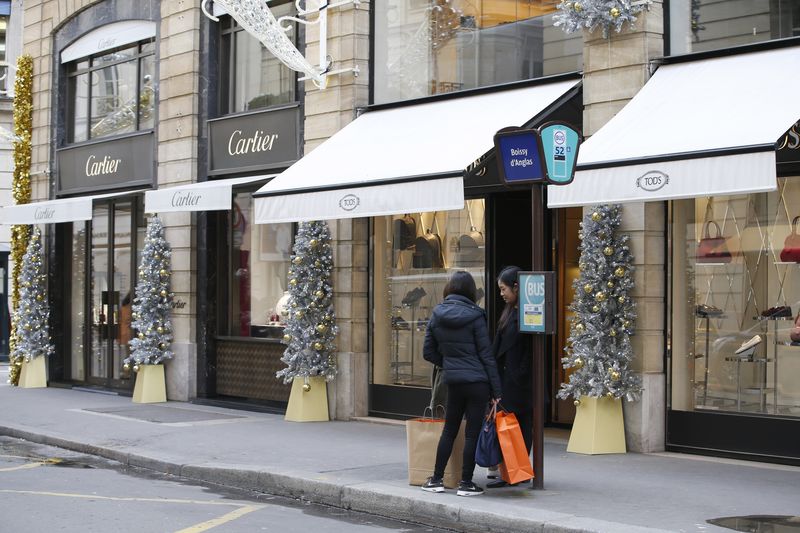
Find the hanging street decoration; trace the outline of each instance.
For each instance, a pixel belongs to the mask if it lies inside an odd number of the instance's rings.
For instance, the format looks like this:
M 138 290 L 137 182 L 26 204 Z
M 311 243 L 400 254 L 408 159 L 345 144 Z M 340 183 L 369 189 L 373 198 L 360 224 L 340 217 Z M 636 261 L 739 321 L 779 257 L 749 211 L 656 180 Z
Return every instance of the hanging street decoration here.
M 305 74 L 299 81 L 310 80 L 320 89 L 325 89 L 327 85 L 327 76 L 351 71 L 357 76 L 359 72 L 358 66 L 331 71 L 332 59 L 328 56 L 327 43 L 328 9 L 349 4 L 360 5 L 360 0 L 341 0 L 337 1 L 319 0 L 317 8 L 308 9 L 300 7 L 302 0 L 295 1 L 299 17 L 317 16 L 311 19 L 286 16 L 276 19 L 264 0 L 214 0 L 214 4 L 220 6 L 248 33 L 262 43 L 273 55 L 290 69 Z M 288 35 L 294 28 L 294 23 L 309 25 L 317 25 L 319 29 L 319 65 L 313 66 L 297 48 Z M 207 8 L 208 0 L 201 0 L 201 9 L 206 16 L 216 22 L 220 21 Z
M 287 384 L 295 378 L 304 378 L 303 390 L 308 391 L 311 386 L 309 378 L 316 376 L 322 377 L 329 382 L 336 376 L 336 346 L 335 341 L 338 329 L 335 323 L 332 282 L 333 260 L 330 231 L 326 223 L 321 221 L 299 223 L 289 273 L 289 314 L 284 332 L 283 343 L 288 345 L 281 360 L 288 366 L 275 374 Z
M 649 8 L 653 0 L 562 0 L 557 7 L 558 11 L 554 16 L 554 26 L 561 26 L 566 33 L 572 33 L 586 28 L 592 33 L 597 27 L 601 28 L 603 37 L 607 39 L 612 28 L 617 34 L 621 31 L 626 21 L 631 28 L 637 19 L 636 15 Z
M 562 399 L 573 396 L 575 405 L 579 405 L 581 397 L 594 397 L 625 398 L 629 401 L 638 400 L 641 390 L 641 379 L 629 369 L 633 354 L 630 338 L 634 331 L 636 315 L 635 304 L 631 295 L 634 286 L 633 259 L 629 246 L 629 236 L 617 234 L 621 220 L 621 207 L 617 205 L 594 206 L 582 221 L 579 235 L 581 239 L 579 264 L 580 276 L 574 281 L 575 298 L 570 306 L 573 315 L 570 320 L 570 333 L 562 362 L 564 368 L 573 370 L 567 383 L 562 384 L 557 396 Z
M 163 225 L 159 217 L 152 217 L 148 224 L 141 260 L 138 271 L 136 288 L 130 315 L 132 335 L 129 344 L 131 351 L 130 356 L 123 361 L 125 370 L 139 371 L 139 365 L 152 365 L 161 363 L 174 355 L 170 348 L 173 337 L 170 317 L 173 294 L 170 290 L 171 262 L 171 249 L 165 238 Z M 130 294 L 123 301 L 122 309 L 126 306 L 125 300 L 130 301 Z M 125 310 L 121 309 L 120 316 L 125 317 Z M 120 327 L 129 327 L 121 322 Z

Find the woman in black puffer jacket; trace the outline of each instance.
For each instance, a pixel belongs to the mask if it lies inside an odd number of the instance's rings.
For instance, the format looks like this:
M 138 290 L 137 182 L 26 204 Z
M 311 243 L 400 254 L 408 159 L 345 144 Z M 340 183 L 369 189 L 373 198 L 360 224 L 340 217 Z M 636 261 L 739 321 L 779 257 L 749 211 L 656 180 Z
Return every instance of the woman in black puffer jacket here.
M 444 492 L 443 477 L 462 418 L 466 415 L 465 442 L 463 457 L 462 478 L 456 495 L 467 496 L 482 494 L 483 490 L 472 482 L 477 441 L 487 404 L 491 398 L 493 402 L 499 401 L 501 395 L 500 380 L 495 360 L 492 354 L 485 310 L 475 305 L 476 287 L 473 277 L 465 271 L 458 271 L 452 275 L 444 291 L 445 299 L 434 309 L 426 331 L 423 354 L 426 360 L 443 368 L 444 380 L 448 388 L 445 425 L 437 447 L 436 463 L 433 474 L 421 488 L 430 492 Z

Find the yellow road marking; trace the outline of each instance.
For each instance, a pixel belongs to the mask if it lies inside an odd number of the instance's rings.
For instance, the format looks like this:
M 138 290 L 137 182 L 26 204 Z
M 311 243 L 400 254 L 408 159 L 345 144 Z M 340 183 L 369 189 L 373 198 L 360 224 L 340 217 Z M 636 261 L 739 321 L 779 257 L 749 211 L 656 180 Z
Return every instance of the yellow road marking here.
M 231 522 L 247 514 L 263 508 L 263 506 L 251 506 L 241 507 L 222 516 L 178 531 L 175 533 L 200 533 L 221 525 Z
M 111 496 L 104 496 L 92 494 L 68 493 L 64 493 L 41 491 L 28 491 L 22 490 L 0 489 L 0 493 L 36 495 L 62 497 L 97 500 L 142 502 L 165 503 L 191 504 L 225 506 L 248 507 L 254 507 L 247 504 L 243 504 L 231 502 L 200 500 L 191 500 L 160 498 L 115 497 Z
M 0 472 L 6 472 L 22 470 L 35 468 L 41 466 L 46 463 L 40 462 L 35 462 L 33 463 L 29 463 L 13 467 L 0 468 Z

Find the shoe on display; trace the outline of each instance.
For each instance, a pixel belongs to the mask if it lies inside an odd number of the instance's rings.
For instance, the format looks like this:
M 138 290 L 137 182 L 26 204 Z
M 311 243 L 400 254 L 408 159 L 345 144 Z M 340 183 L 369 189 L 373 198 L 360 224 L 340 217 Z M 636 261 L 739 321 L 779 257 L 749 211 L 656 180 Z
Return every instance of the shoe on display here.
M 724 313 L 722 310 L 714 306 L 704 304 L 700 304 L 696 306 L 696 314 L 701 317 L 713 317 L 720 316 Z
M 408 292 L 402 299 L 402 304 L 409 307 L 416 304 L 427 294 L 423 287 L 417 287 Z
M 391 323 L 393 329 L 400 330 L 410 330 L 410 327 L 407 321 L 406 321 L 401 317 L 392 317 Z
M 762 342 L 762 337 L 758 334 L 750 339 L 742 343 L 740 347 L 735 351 L 735 354 L 740 354 L 755 346 L 756 346 Z
M 458 486 L 457 492 L 457 496 L 475 496 L 483 494 L 484 490 L 473 482 L 461 481 Z
M 437 479 L 432 476 L 431 475 L 421 487 L 423 491 L 437 493 L 444 492 L 444 487 L 442 479 Z
M 791 307 L 783 305 L 785 306 L 778 306 L 772 307 L 762 312 L 760 316 L 767 318 L 793 318 Z

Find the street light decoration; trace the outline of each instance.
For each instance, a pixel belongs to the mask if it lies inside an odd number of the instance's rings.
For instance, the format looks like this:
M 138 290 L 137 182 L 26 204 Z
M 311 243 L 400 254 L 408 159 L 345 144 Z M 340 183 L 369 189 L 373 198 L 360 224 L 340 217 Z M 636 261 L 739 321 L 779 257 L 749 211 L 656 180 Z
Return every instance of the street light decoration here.
M 334 71 L 330 69 L 333 60 L 327 55 L 327 12 L 329 8 L 337 7 L 352 3 L 357 6 L 361 0 L 344 0 L 332 2 L 328 0 L 319 0 L 319 7 L 315 9 L 307 9 L 301 6 L 304 0 L 296 0 L 295 4 L 299 17 L 315 17 L 311 19 L 286 16 L 276 19 L 265 0 L 213 0 L 219 5 L 247 32 L 254 37 L 278 59 L 290 69 L 305 74 L 299 81 L 311 80 L 317 88 L 325 89 L 328 76 L 351 71 L 357 76 L 359 72 L 358 66 Z M 319 65 L 313 66 L 298 49 L 286 33 L 293 30 L 293 22 L 308 25 L 318 25 L 320 34 L 319 55 Z M 206 7 L 209 0 L 202 0 L 201 9 L 209 19 L 219 21 Z

